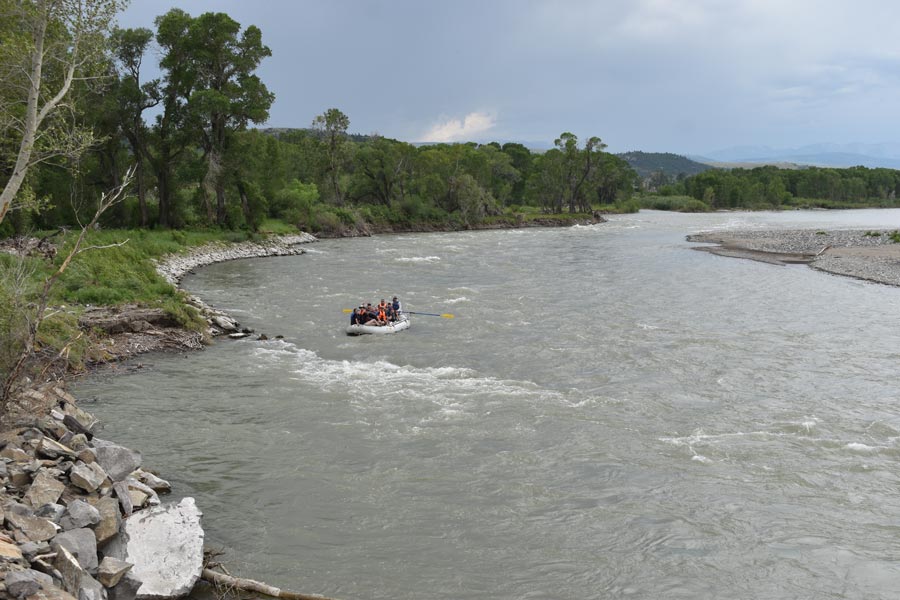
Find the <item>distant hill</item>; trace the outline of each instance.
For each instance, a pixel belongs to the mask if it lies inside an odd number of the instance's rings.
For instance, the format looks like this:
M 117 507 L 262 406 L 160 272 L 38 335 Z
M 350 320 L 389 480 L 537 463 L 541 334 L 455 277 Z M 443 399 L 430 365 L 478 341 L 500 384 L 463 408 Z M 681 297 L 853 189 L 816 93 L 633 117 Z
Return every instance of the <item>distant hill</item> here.
M 900 169 L 900 144 L 853 144 L 816 144 L 792 148 L 775 148 L 767 146 L 740 146 L 704 153 L 708 159 L 703 161 L 709 163 L 742 163 L 754 166 L 765 164 L 792 163 L 805 166 L 811 166 L 843 168 L 857 166 L 865 166 L 871 168 L 883 168 Z
M 790 169 L 794 170 L 799 169 L 806 168 L 813 165 L 806 163 L 788 162 L 777 160 L 741 161 L 719 161 L 703 157 L 691 157 L 692 159 L 714 168 L 721 169 L 751 169 L 764 166 L 770 166 L 782 169 Z
M 310 135 L 316 134 L 316 130 L 309 128 L 295 128 L 273 127 L 266 128 L 256 128 L 262 133 L 279 138 L 285 134 L 288 134 L 294 132 L 301 132 Z M 354 142 L 364 142 L 369 140 L 373 137 L 369 135 L 349 133 L 348 138 Z
M 637 151 L 631 151 L 616 155 L 628 163 L 638 174 L 642 179 L 648 178 L 655 173 L 662 172 L 670 178 L 674 178 L 681 174 L 688 176 L 697 174 L 710 169 L 710 165 L 695 161 L 681 155 L 670 153 L 657 153 Z

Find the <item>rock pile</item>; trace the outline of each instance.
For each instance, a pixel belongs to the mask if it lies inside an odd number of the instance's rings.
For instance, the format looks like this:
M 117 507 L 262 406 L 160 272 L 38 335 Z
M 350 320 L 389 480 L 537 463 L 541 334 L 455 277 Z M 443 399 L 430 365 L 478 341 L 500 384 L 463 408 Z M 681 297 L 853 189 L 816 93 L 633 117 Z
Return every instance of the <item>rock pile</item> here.
M 239 259 L 274 256 L 287 256 L 303 254 L 305 250 L 297 247 L 301 244 L 314 242 L 318 239 L 310 234 L 302 232 L 296 235 L 271 237 L 261 242 L 246 242 L 234 244 L 214 243 L 194 248 L 185 254 L 170 255 L 157 262 L 156 267 L 157 272 L 172 285 L 178 286 L 182 278 L 196 268 L 220 262 Z M 195 296 L 188 296 L 188 303 L 198 309 L 209 325 L 207 334 L 212 337 L 226 335 L 236 339 L 249 336 L 253 331 L 247 329 L 243 329 L 238 322 L 227 314 L 208 305 Z
M 296 235 L 272 237 L 260 242 L 251 241 L 233 244 L 221 243 L 213 243 L 191 249 L 187 254 L 170 255 L 157 262 L 156 268 L 160 275 L 172 284 L 177 286 L 185 275 L 195 268 L 220 262 L 238 259 L 273 256 L 286 256 L 302 254 L 306 252 L 297 246 L 301 244 L 317 241 L 315 237 L 307 233 L 300 233 Z
M 50 410 L 45 416 L 35 417 L 0 435 L 0 554 L 0 596 L 21 599 L 130 600 L 136 598 L 175 598 L 188 594 L 202 573 L 203 535 L 199 511 L 191 497 L 176 504 L 162 505 L 159 495 L 170 491 L 169 483 L 141 468 L 141 453 L 94 436 L 97 420 L 77 406 L 74 398 L 59 387 L 50 386 L 25 392 Z

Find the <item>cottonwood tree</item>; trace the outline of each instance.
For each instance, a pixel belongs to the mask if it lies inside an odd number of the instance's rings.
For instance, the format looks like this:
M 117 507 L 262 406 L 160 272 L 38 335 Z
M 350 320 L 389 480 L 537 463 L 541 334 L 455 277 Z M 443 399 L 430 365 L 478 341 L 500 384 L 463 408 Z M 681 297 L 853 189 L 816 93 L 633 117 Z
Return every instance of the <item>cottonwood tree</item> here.
M 599 164 L 599 155 L 606 146 L 598 136 L 587 139 L 582 150 L 577 145 L 578 139 L 573 133 L 565 132 L 553 143 L 562 155 L 563 180 L 566 187 L 565 194 L 571 214 L 579 211 L 590 212 L 590 202 L 586 199 L 585 184 L 596 170 Z
M 372 200 L 389 207 L 393 201 L 402 201 L 405 197 L 415 157 L 415 147 L 410 144 L 386 139 L 376 135 L 372 140 L 360 146 L 355 154 L 354 195 L 363 200 Z
M 347 140 L 347 132 L 350 122 L 349 117 L 336 108 L 332 108 L 319 115 L 313 120 L 312 127 L 317 131 L 324 146 L 325 162 L 325 171 L 329 181 L 334 202 L 338 205 L 342 205 L 344 200 L 340 182 L 340 178 L 349 155 L 349 150 Z
M 116 28 L 113 32 L 111 38 L 113 52 L 118 73 L 118 81 L 115 87 L 115 98 L 117 106 L 117 120 L 121 131 L 130 145 L 135 163 L 135 181 L 140 213 L 140 223 L 142 227 L 147 227 L 149 223 L 144 168 L 144 159 L 148 153 L 147 142 L 147 129 L 143 116 L 145 111 L 161 103 L 160 80 L 156 79 L 141 84 L 141 69 L 144 56 L 154 36 L 153 32 L 147 28 L 127 29 Z
M 101 74 L 107 50 L 106 37 L 113 17 L 122 6 L 121 0 L 0 0 L 0 82 L 0 137 L 6 140 L 12 139 L 17 147 L 13 160 L 0 166 L 0 173 L 6 180 L 0 196 L 0 223 L 4 219 L 21 189 L 32 166 L 59 155 L 77 156 L 94 143 L 91 130 L 78 125 L 77 108 L 71 100 L 73 86 L 79 82 L 96 81 Z
M 271 56 L 271 50 L 263 44 L 260 28 L 249 25 L 242 33 L 240 24 L 224 13 L 206 13 L 193 20 L 188 30 L 189 57 L 196 79 L 193 92 L 188 99 L 188 108 L 198 123 L 207 166 L 201 189 L 209 207 L 208 197 L 214 193 L 216 200 L 215 220 L 220 226 L 226 222 L 224 162 L 228 137 L 234 132 L 245 129 L 249 122 L 262 123 L 268 119 L 268 111 L 275 97 L 254 73 L 263 58 Z

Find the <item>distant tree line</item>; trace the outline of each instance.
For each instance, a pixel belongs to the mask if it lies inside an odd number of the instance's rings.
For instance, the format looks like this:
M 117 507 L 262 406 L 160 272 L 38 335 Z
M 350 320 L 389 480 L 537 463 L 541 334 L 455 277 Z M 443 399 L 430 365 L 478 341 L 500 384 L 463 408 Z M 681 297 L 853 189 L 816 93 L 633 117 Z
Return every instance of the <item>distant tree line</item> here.
M 130 197 L 103 216 L 103 226 L 182 228 L 215 226 L 256 230 L 267 218 L 281 219 L 308 230 L 326 230 L 368 223 L 407 225 L 429 223 L 465 226 L 524 205 L 546 213 L 584 213 L 596 206 L 626 202 L 636 188 L 636 174 L 624 160 L 606 152 L 601 139 L 593 137 L 580 144 L 575 135 L 564 132 L 550 151 L 538 154 L 517 143 L 415 145 L 374 135 L 349 134 L 350 118 L 335 107 L 314 118 L 309 129 L 260 131 L 249 126 L 266 122 L 274 97 L 255 72 L 270 52 L 256 26 L 243 27 L 224 13 L 207 13 L 194 17 L 177 8 L 155 19 L 155 29 L 109 29 L 92 77 L 73 80 L 67 116 L 89 134 L 77 151 L 52 152 L 31 166 L 14 191 L 17 206 L 0 225 L 0 235 L 73 224 L 90 211 L 102 192 L 117 185 L 129 165 L 137 167 Z M 0 183 L 12 179 L 20 133 L 6 124 L 15 120 L 15 98 L 8 98 L 0 115 Z M 148 80 L 142 75 L 144 61 L 158 56 L 161 78 Z M 19 2 L 39 10 L 47 1 Z M 65 37 L 65 27 L 55 28 L 50 28 Z
M 712 209 L 731 209 L 738 208 L 759 209 L 803 206 L 842 207 L 865 206 L 896 206 L 900 182 L 900 171 L 886 168 L 868 168 L 860 166 L 849 168 L 827 168 L 811 167 L 796 169 L 784 169 L 771 166 L 764 166 L 751 169 L 710 170 L 661 187 L 660 194 L 664 196 L 685 195 L 702 202 Z

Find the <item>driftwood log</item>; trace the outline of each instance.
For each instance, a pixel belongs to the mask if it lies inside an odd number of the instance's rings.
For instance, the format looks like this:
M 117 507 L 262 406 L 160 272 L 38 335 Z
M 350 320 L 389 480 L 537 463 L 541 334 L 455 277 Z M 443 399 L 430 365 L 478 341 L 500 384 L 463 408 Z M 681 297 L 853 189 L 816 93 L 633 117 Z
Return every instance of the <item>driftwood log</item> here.
M 216 585 L 248 592 L 252 592 L 276 598 L 282 598 L 288 600 L 335 600 L 323 596 L 303 594 L 284 590 L 255 580 L 235 577 L 214 571 L 208 568 L 204 568 L 202 572 L 202 579 L 208 582 Z

